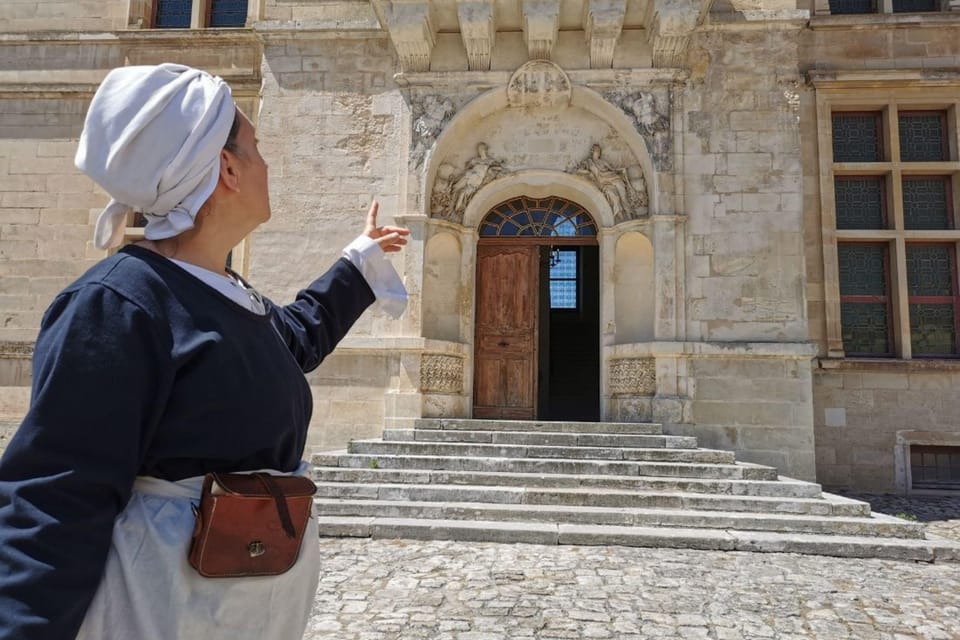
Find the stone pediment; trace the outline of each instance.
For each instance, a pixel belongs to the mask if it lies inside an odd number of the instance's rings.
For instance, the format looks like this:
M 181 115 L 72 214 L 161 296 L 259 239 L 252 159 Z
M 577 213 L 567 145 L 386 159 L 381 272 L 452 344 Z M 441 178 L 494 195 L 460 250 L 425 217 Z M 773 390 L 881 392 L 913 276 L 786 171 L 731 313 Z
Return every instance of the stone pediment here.
M 404 73 L 430 71 L 439 34 L 459 34 L 466 54 L 466 71 L 486 71 L 491 69 L 497 46 L 502 46 L 498 33 L 522 33 L 528 60 L 552 60 L 559 46 L 572 46 L 570 39 L 560 42 L 560 33 L 581 33 L 591 69 L 608 69 L 613 67 L 618 47 L 625 37 L 649 43 L 653 67 L 682 67 L 690 34 L 704 15 L 709 0 L 371 0 L 382 27 L 388 31 Z

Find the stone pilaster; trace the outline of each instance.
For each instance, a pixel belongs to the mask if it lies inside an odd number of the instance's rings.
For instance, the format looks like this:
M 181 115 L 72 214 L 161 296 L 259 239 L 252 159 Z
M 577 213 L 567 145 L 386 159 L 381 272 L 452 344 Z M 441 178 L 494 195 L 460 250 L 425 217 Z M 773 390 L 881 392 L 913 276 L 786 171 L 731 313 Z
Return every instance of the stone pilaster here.
M 557 37 L 559 22 L 560 0 L 523 0 L 522 4 L 524 32 L 529 55 L 531 59 L 542 59 L 549 60 Z
M 584 14 L 583 25 L 587 40 L 590 46 L 590 60 L 591 68 L 610 68 L 612 65 L 615 47 L 622 30 L 626 7 L 626 0 L 588 0 L 584 5 Z
M 467 0 L 457 2 L 458 16 L 462 38 L 467 54 L 469 71 L 485 71 L 490 69 L 490 58 L 495 39 L 496 25 L 495 6 L 493 0 Z

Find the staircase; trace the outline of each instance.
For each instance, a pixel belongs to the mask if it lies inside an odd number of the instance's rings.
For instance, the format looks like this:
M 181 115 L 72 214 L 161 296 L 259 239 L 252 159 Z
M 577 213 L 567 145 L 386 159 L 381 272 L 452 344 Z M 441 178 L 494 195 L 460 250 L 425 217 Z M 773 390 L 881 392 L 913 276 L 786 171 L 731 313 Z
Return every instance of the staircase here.
M 798 553 L 838 556 L 960 562 L 960 544 L 925 536 L 923 524 L 871 513 L 869 504 L 822 492 L 819 485 L 778 476 L 775 468 L 736 461 L 732 452 L 699 448 L 694 437 L 664 435 L 660 425 L 647 423 L 492 421 L 453 419 L 426 419 L 417 421 L 414 429 L 386 429 L 381 440 L 352 440 L 347 451 L 316 454 L 312 460 L 318 489 L 315 506 L 322 536 L 435 539 L 553 544 L 616 545 Z

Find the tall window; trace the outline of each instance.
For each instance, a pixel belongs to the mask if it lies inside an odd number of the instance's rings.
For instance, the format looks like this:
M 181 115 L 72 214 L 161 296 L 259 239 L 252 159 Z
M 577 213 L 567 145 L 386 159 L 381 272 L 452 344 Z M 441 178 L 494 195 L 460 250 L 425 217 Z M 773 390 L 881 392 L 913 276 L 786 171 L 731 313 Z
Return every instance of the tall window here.
M 941 10 L 941 0 L 883 0 L 829 0 L 830 15 L 857 14 L 936 12 Z
M 908 103 L 880 103 L 873 109 L 844 109 L 842 100 L 829 105 L 830 144 L 820 152 L 832 155 L 824 167 L 832 196 L 823 199 L 825 237 L 828 241 L 824 256 L 836 255 L 836 262 L 825 260 L 825 274 L 836 278 L 838 319 L 827 304 L 828 344 L 832 324 L 845 356 L 916 358 L 959 356 L 960 300 L 957 271 L 960 235 L 957 231 L 957 186 L 960 182 L 960 164 L 957 157 L 957 103 L 944 103 L 941 108 L 914 108 Z M 836 352 L 836 338 L 830 350 Z
M 150 24 L 154 28 L 189 28 L 218 27 L 244 27 L 246 23 L 248 4 L 248 0 L 154 0 L 152 20 Z

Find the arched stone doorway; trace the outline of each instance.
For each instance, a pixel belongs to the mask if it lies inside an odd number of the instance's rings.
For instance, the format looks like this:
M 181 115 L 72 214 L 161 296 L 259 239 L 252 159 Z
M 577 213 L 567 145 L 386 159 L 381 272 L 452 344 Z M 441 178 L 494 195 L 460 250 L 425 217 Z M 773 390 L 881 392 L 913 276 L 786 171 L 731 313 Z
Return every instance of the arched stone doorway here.
M 479 418 L 594 420 L 600 418 L 600 314 L 598 228 L 592 216 L 579 204 L 561 197 L 536 198 L 521 196 L 500 203 L 489 210 L 479 225 L 476 266 L 475 333 L 473 416 Z

